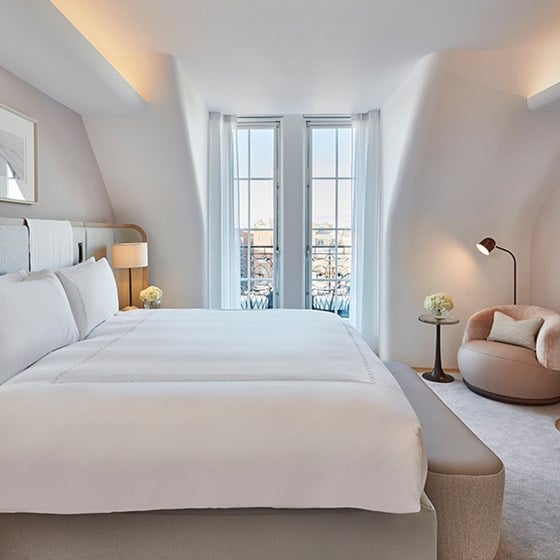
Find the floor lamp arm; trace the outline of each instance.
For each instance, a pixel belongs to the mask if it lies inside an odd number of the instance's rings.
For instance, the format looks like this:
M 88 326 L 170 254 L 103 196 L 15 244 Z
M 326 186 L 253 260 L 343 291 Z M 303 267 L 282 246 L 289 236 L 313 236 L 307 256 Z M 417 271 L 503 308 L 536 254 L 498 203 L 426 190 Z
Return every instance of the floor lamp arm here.
M 513 300 L 514 306 L 517 302 L 517 261 L 515 255 L 509 250 L 503 247 L 496 245 L 496 249 L 499 249 L 507 253 L 512 257 L 513 261 L 513 273 L 514 277 L 513 282 L 514 290 L 514 302 Z

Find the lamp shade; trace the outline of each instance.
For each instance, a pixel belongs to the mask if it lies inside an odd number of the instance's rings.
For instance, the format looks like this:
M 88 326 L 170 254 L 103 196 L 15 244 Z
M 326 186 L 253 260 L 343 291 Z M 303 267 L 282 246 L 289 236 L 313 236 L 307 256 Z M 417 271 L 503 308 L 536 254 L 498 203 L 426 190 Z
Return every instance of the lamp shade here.
M 134 243 L 117 243 L 112 246 L 112 264 L 113 268 L 140 268 L 148 266 L 148 246 L 146 242 L 136 242 Z
M 496 246 L 496 241 L 492 238 L 489 237 L 485 238 L 476 245 L 477 249 L 484 255 L 488 255 L 493 251 Z

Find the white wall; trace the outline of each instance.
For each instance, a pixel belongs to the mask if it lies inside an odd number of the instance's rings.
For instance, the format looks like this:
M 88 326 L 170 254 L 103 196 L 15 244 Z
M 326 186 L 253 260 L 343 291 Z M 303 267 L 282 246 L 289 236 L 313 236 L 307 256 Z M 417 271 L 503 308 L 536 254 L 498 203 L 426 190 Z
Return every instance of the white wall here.
M 512 261 L 507 254 L 496 252 L 489 257 L 482 256 L 473 248 L 476 242 L 488 235 L 516 253 L 520 264 L 518 302 L 530 302 L 530 258 L 533 227 L 541 205 L 550 187 L 550 179 L 560 162 L 560 114 L 536 114 L 527 110 L 524 86 L 531 69 L 531 60 L 521 52 L 476 52 L 456 51 L 429 55 L 412 79 L 405 82 L 382 111 L 384 149 L 385 207 L 384 249 L 385 285 L 381 349 L 382 357 L 404 361 L 414 365 L 430 365 L 433 360 L 434 329 L 417 321 L 426 294 L 444 290 L 454 296 L 461 323 L 458 327 L 446 327 L 443 332 L 443 360 L 446 367 L 454 367 L 465 321 L 474 311 L 495 304 L 512 302 Z
M 536 222 L 532 243 L 531 278 L 531 303 L 538 305 L 560 312 L 560 176 L 557 175 L 555 188 L 545 202 Z
M 4 69 L 0 67 L 0 103 L 18 111 L 37 121 L 37 142 L 39 205 L 26 205 L 4 202 L 0 202 L 0 217 L 35 217 L 84 221 L 113 222 L 114 218 L 112 208 L 83 123 L 82 117 L 44 94 Z
M 164 292 L 165 306 L 170 307 L 201 307 L 207 305 L 207 237 L 205 212 L 207 195 L 207 140 L 208 112 L 203 102 L 186 77 L 175 58 L 165 55 L 155 55 L 145 62 L 151 65 L 152 92 L 145 109 L 137 114 L 119 117 L 87 117 L 85 123 L 118 221 L 138 223 L 146 230 L 149 244 L 150 282 L 160 286 Z

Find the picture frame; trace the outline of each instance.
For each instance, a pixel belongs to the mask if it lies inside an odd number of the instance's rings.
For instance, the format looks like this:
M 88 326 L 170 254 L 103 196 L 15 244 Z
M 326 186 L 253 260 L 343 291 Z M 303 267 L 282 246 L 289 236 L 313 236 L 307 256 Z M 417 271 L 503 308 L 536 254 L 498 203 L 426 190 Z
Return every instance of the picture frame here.
M 29 117 L 10 108 L 0 104 L 0 202 L 12 202 L 24 204 L 38 204 L 37 163 L 37 122 Z

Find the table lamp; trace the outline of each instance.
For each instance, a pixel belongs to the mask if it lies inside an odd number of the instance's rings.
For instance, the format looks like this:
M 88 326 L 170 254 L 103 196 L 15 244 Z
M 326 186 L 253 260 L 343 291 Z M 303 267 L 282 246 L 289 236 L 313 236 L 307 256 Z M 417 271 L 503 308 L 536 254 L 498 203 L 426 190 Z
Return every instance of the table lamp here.
M 112 264 L 113 268 L 120 269 L 124 268 L 128 269 L 128 288 L 129 294 L 128 307 L 132 306 L 132 268 L 143 268 L 148 266 L 148 247 L 146 242 L 134 242 L 132 243 L 117 243 L 112 246 Z

